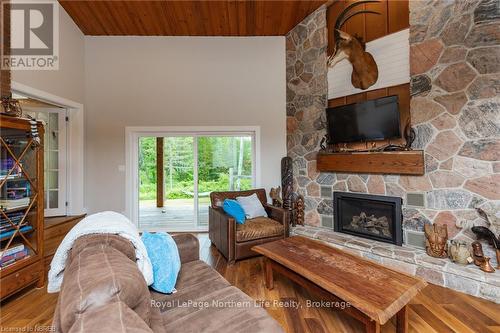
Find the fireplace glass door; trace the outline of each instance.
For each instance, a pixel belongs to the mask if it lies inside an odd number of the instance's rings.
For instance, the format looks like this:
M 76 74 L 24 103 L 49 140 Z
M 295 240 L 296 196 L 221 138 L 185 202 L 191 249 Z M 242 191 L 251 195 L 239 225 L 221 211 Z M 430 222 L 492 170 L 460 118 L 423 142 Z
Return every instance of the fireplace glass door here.
M 357 194 L 336 192 L 334 200 L 336 204 L 335 229 L 337 231 L 362 237 L 401 245 L 401 217 L 400 198 L 380 196 L 363 195 Z

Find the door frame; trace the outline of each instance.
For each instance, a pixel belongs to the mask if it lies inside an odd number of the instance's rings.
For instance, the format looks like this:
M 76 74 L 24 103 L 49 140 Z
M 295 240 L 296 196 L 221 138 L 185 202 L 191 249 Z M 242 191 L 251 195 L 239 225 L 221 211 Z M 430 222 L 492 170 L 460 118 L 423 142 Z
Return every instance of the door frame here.
M 24 106 L 23 110 L 31 112 L 35 112 L 56 113 L 58 116 L 58 162 L 58 208 L 44 208 L 44 213 L 45 217 L 62 216 L 67 216 L 67 206 L 68 198 L 67 187 L 68 182 L 67 171 L 67 154 L 68 140 L 66 126 L 67 128 L 67 120 L 66 120 L 68 112 L 66 108 L 50 107 L 44 107 Z M 48 207 L 49 199 L 48 191 L 51 191 L 44 186 L 45 196 Z M 48 141 L 43 144 L 47 145 Z
M 27 96 L 37 100 L 58 106 L 66 109 L 68 120 L 66 124 L 67 150 L 66 170 L 67 174 L 66 190 L 68 202 L 66 212 L 69 215 L 78 215 L 87 213 L 87 209 L 84 204 L 84 191 L 85 187 L 84 176 L 84 152 L 85 148 L 84 141 L 84 108 L 83 104 L 37 89 L 12 80 L 11 85 L 12 92 Z
M 253 187 L 261 187 L 261 181 L 260 140 L 260 126 L 159 126 L 142 127 L 130 126 L 125 128 L 125 176 L 126 182 L 125 201 L 125 214 L 139 229 L 139 200 L 138 196 L 139 184 L 138 170 L 139 152 L 139 138 L 144 136 L 157 137 L 180 136 L 223 136 L 250 135 L 254 138 L 253 143 L 253 147 L 254 157 L 252 162 L 253 182 Z M 194 224 L 187 229 L 176 228 L 175 231 L 207 231 L 207 226 L 200 227 Z M 197 166 L 197 140 L 194 140 L 194 156 Z M 198 215 L 198 203 L 195 199 L 194 207 L 196 216 Z M 197 192 L 197 179 L 195 175 L 194 188 Z M 168 229 L 164 231 L 174 231 Z M 157 231 L 163 230 L 158 228 Z

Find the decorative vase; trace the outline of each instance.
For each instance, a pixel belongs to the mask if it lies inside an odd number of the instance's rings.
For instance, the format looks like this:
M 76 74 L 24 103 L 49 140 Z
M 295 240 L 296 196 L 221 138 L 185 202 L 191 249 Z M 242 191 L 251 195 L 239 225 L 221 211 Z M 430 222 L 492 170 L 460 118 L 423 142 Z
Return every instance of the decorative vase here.
M 451 240 L 449 245 L 448 248 L 448 252 L 450 259 L 457 264 L 466 265 L 473 261 L 472 260 L 470 252 L 468 246 L 465 242 L 455 241 L 456 240 Z

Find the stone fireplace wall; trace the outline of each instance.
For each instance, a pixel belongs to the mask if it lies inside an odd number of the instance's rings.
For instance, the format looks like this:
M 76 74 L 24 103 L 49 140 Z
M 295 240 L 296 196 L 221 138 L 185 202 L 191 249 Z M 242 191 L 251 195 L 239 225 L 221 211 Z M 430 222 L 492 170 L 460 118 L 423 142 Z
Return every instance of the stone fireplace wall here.
M 480 207 L 494 215 L 500 210 L 500 106 L 500 28 L 498 2 L 493 0 L 460 0 L 455 1 L 410 1 L 410 52 L 412 96 L 411 103 L 412 123 L 418 135 L 412 147 L 425 150 L 426 175 L 419 176 L 328 173 L 317 173 L 316 168 L 316 157 L 321 139 L 325 133 L 325 108 L 327 104 L 327 76 L 326 59 L 327 39 L 325 8 L 320 8 L 292 30 L 286 37 L 287 63 L 287 139 L 288 155 L 294 160 L 294 185 L 296 190 L 305 196 L 306 208 L 306 224 L 313 226 L 333 227 L 333 204 L 331 194 L 334 190 L 400 196 L 406 202 L 406 193 L 422 193 L 426 200 L 425 207 L 418 208 L 407 206 L 403 208 L 403 229 L 422 231 L 424 224 L 438 223 L 447 225 L 450 237 L 470 241 L 475 238 L 463 223 L 485 224 L 473 208 Z M 500 228 L 500 216 L 494 222 Z M 484 250 L 492 251 L 489 245 Z

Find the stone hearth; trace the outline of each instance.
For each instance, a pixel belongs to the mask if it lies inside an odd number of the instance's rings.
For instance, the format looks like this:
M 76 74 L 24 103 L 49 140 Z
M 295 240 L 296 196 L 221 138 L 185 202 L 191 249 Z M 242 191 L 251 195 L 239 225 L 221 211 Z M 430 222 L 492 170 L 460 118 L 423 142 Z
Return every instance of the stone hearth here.
M 310 226 L 296 226 L 290 234 L 304 236 L 322 241 L 329 245 L 363 257 L 397 270 L 424 278 L 428 282 L 456 290 L 471 295 L 484 298 L 500 304 L 500 269 L 491 274 L 483 272 L 473 264 L 465 266 L 456 264 L 447 259 L 434 258 L 427 255 L 424 250 L 405 246 L 397 246 L 372 240 L 335 232 L 329 229 Z

